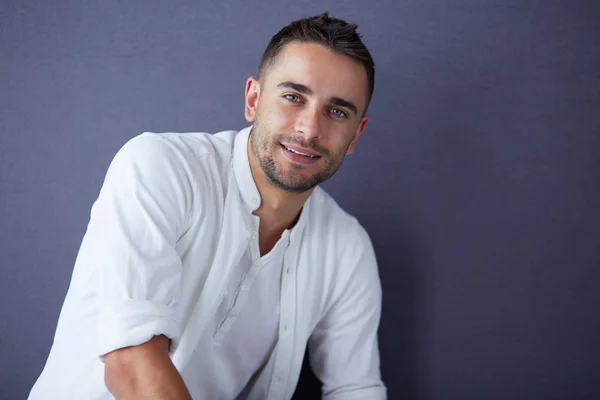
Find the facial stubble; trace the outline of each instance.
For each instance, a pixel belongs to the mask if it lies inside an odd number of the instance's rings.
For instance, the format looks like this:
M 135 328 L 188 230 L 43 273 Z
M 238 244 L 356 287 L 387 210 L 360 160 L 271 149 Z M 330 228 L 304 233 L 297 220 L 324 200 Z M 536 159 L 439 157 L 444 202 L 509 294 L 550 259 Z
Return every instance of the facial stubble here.
M 261 169 L 270 182 L 279 188 L 291 193 L 302 193 L 312 189 L 328 179 L 335 174 L 343 162 L 345 153 L 351 143 L 349 143 L 341 149 L 333 156 L 329 150 L 321 148 L 309 142 L 283 134 L 270 135 L 268 131 L 268 127 L 260 123 L 257 116 L 250 134 L 250 144 L 251 150 L 258 161 Z M 320 154 L 324 166 L 318 171 L 309 176 L 305 176 L 301 173 L 302 167 L 292 164 L 288 164 L 291 170 L 284 172 L 278 167 L 273 154 L 281 146 L 281 142 L 298 145 L 305 148 L 310 149 Z

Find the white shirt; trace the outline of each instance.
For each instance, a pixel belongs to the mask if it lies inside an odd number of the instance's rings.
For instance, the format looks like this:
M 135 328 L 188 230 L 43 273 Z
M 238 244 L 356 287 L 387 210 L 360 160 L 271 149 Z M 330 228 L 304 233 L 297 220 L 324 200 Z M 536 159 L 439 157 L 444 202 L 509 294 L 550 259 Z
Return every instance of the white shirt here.
M 206 330 L 189 362 L 184 368 L 181 374 L 185 382 L 195 382 L 187 385 L 193 399 L 267 399 L 266 391 L 272 371 L 272 363 L 268 363 L 277 342 L 280 307 L 280 291 L 284 254 L 291 244 L 290 231 L 285 231 L 281 238 L 269 253 L 260 258 L 257 234 L 253 235 L 239 265 L 233 270 L 229 287 L 223 292 L 223 300 L 217 310 L 216 316 L 211 327 Z M 258 232 L 259 217 L 251 216 L 256 219 L 253 232 Z
M 386 391 L 380 377 L 377 332 L 381 307 L 381 290 L 375 256 L 368 235 L 356 219 L 346 213 L 318 186 L 305 204 L 296 226 L 285 233 L 272 251 L 261 259 L 256 257 L 258 218 L 252 214 L 261 201 L 250 171 L 247 150 L 250 127 L 238 132 L 167 134 L 144 133 L 129 141 L 114 157 L 96 202 L 75 264 L 71 283 L 60 315 L 53 344 L 45 367 L 32 389 L 29 399 L 113 399 L 104 382 L 103 355 L 120 348 L 145 343 L 154 335 L 163 334 L 171 339 L 171 357 L 193 397 L 211 393 L 215 398 L 288 399 L 294 394 L 307 342 L 313 371 L 323 383 L 323 399 L 385 399 Z M 256 343 L 263 347 L 256 352 L 246 351 Z M 218 378 L 207 382 L 202 377 L 210 373 Z M 220 357 L 202 361 L 202 353 Z M 257 317 L 265 319 L 264 327 L 254 322 Z M 266 357 L 258 363 L 261 354 Z

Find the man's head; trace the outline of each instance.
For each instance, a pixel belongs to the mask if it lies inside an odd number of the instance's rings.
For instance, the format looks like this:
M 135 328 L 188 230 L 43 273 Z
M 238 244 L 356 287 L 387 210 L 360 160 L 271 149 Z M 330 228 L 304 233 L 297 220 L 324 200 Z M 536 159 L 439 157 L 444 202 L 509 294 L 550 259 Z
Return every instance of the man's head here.
M 356 26 L 330 17 L 326 13 L 319 16 L 295 21 L 284 28 L 273 37 L 264 54 L 259 67 L 258 79 L 249 78 L 246 87 L 246 118 L 254 124 L 250 138 L 251 162 L 256 161 L 270 182 L 289 192 L 301 193 L 311 189 L 333 175 L 341 165 L 346 154 L 352 153 L 368 119 L 366 112 L 374 87 L 374 62 L 356 30 Z

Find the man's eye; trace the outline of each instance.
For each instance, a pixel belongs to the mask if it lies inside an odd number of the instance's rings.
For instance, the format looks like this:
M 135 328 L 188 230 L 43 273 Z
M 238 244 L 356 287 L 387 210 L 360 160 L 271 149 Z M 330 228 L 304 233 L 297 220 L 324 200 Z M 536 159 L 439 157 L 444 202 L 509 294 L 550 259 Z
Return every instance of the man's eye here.
M 331 108 L 331 113 L 335 115 L 336 117 L 343 118 L 347 118 L 347 114 L 343 111 L 339 109 L 335 108 L 333 108 L 332 110 Z
M 288 94 L 284 95 L 284 97 L 289 100 L 294 102 L 298 102 L 300 101 L 300 97 L 296 95 L 292 94 Z

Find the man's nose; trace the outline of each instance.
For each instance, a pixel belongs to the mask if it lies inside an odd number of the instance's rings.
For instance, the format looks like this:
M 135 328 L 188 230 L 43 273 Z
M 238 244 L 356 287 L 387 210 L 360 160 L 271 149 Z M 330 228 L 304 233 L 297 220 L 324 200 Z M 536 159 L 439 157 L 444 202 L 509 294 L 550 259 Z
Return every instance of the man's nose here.
M 320 111 L 318 107 L 306 107 L 298 114 L 295 125 L 295 130 L 300 134 L 307 140 L 310 140 L 316 138 L 320 135 L 321 115 Z

